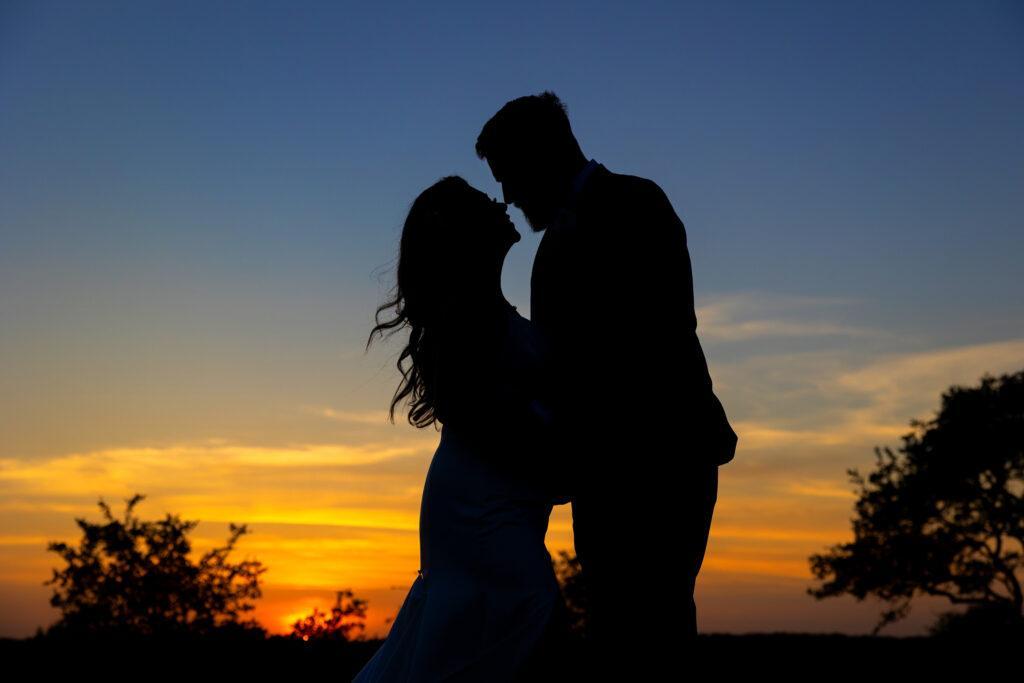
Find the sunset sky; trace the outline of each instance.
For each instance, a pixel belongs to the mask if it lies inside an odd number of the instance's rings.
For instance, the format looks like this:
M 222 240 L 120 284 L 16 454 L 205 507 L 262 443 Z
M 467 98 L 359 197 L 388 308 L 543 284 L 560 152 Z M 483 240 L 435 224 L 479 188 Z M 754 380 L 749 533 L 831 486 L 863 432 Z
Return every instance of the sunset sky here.
M 439 433 L 384 420 L 397 376 L 398 337 L 363 353 L 375 309 L 390 289 L 401 223 L 417 193 L 453 172 L 494 197 L 502 195 L 472 147 L 482 124 L 507 100 L 551 88 L 564 100 L 584 153 L 615 171 L 650 177 L 663 187 L 687 228 L 701 338 L 716 390 L 740 438 L 736 458 L 720 470 L 719 499 L 696 595 L 701 632 L 869 631 L 882 605 L 850 598 L 814 601 L 808 555 L 850 540 L 855 496 L 845 470 L 873 467 L 875 445 L 897 447 L 912 418 L 932 418 L 947 387 L 1024 368 L 1024 7 L 1018 2 L 780 3 L 537 3 L 55 2 L 6 0 L 0 11 L 0 636 L 27 636 L 58 618 L 43 582 L 62 564 L 46 542 L 79 540 L 75 516 L 100 521 L 100 497 L 119 514 L 134 492 L 148 496 L 135 509 L 146 520 L 174 514 L 201 522 L 193 534 L 197 554 L 228 539 L 230 522 L 250 525 L 232 559 L 259 559 L 268 567 L 255 616 L 274 633 L 348 587 L 370 602 L 368 634 L 384 634 L 418 569 L 419 494 Z M 510 252 L 502 279 L 506 296 L 528 318 L 530 266 L 539 238 L 510 207 L 523 239 Z M 921 634 L 947 603 L 931 601 L 886 633 Z M 572 549 L 570 511 L 560 506 L 551 520 L 549 550 Z M 656 600 L 673 585 L 626 587 L 641 599 Z M 639 561 L 671 551 L 664 547 L 636 549 Z

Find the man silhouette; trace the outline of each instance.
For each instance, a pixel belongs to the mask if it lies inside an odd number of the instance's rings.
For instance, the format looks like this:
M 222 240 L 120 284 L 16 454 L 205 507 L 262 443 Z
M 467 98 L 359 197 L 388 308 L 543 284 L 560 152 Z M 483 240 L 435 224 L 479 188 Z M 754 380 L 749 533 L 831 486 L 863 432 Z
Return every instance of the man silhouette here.
M 590 662 L 596 673 L 632 677 L 657 670 L 661 679 L 693 663 L 683 656 L 696 640 L 695 581 L 704 557 L 718 485 L 718 467 L 734 458 L 737 437 L 716 397 L 696 330 L 692 276 L 685 229 L 662 189 L 649 179 L 614 173 L 584 155 L 570 127 L 564 105 L 552 91 L 511 100 L 484 125 L 475 148 L 503 189 L 504 201 L 521 209 L 533 231 L 544 231 L 532 268 L 530 317 L 548 339 L 552 352 L 550 398 L 559 447 L 551 470 L 571 497 L 575 548 L 589 595 Z

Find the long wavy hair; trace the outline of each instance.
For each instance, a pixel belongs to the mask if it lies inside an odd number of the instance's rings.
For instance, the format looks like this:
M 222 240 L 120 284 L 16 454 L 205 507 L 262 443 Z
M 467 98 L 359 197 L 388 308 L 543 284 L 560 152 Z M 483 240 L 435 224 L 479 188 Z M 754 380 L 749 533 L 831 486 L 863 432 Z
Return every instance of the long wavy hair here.
M 376 309 L 375 322 L 366 344 L 367 350 L 376 335 L 384 339 L 405 328 L 409 330 L 408 340 L 395 364 L 403 377 L 390 402 L 388 417 L 393 424 L 396 407 L 404 398 L 409 402 L 408 422 L 421 429 L 445 421 L 439 371 L 443 358 L 458 357 L 463 370 L 468 373 L 486 343 L 468 343 L 475 336 L 477 342 L 484 341 L 469 331 L 469 325 L 487 321 L 468 319 L 459 302 L 476 282 L 467 281 L 468 265 L 481 256 L 474 251 L 473 233 L 481 216 L 470 209 L 476 190 L 461 177 L 452 175 L 443 178 L 422 192 L 413 203 L 404 223 L 400 242 L 395 285 L 387 299 Z M 447 377 L 455 371 L 451 364 L 445 364 Z M 390 310 L 393 316 L 382 320 L 382 314 Z

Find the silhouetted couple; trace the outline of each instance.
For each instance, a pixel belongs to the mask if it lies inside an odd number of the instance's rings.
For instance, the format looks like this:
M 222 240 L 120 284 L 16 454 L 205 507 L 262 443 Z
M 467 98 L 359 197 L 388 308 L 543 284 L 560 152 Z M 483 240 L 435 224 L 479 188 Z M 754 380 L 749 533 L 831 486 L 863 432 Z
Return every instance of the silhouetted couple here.
M 408 421 L 419 427 L 443 425 L 423 490 L 420 520 L 421 567 L 384 643 L 355 681 L 669 680 L 692 668 L 696 633 L 695 581 L 704 556 L 718 485 L 718 467 L 734 458 L 737 439 L 714 392 L 696 329 L 691 268 L 684 227 L 661 188 L 651 180 L 613 172 L 582 153 L 559 98 L 549 92 L 510 101 L 484 125 L 475 148 L 503 189 L 503 204 L 454 176 L 445 177 L 417 196 L 403 227 L 394 297 L 380 306 L 370 340 L 408 327 L 408 341 L 397 362 L 403 377 L 390 406 L 408 401 Z M 544 541 L 553 504 L 572 503 L 574 543 L 588 602 L 586 656 L 568 661 L 568 615 Z M 505 254 L 521 237 L 506 213 L 508 202 L 521 209 L 532 230 L 544 232 L 532 269 L 529 321 L 505 299 L 500 286 Z M 379 314 L 389 308 L 395 317 L 382 322 Z

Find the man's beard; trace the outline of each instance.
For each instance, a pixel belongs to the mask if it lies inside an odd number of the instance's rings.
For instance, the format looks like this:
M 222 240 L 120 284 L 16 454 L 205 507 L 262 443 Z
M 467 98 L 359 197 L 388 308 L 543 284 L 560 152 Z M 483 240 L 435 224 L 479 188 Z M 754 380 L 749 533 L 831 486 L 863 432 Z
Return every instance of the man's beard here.
M 548 227 L 547 223 L 540 222 L 531 217 L 531 215 L 523 214 L 527 222 L 531 229 L 534 233 L 538 233 L 544 231 Z
M 525 219 L 533 232 L 538 233 L 543 231 L 554 222 L 555 214 L 546 215 L 542 212 L 538 212 L 535 210 L 528 211 L 520 207 Z

